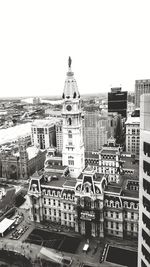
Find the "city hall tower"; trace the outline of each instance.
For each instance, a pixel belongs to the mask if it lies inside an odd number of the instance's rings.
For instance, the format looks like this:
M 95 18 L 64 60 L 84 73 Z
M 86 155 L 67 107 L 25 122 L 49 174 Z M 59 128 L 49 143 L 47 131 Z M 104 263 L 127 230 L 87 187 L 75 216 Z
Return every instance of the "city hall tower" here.
M 63 144 L 62 157 L 64 167 L 65 165 L 69 166 L 69 168 L 70 174 L 72 178 L 77 178 L 81 173 L 85 166 L 84 154 L 83 131 L 82 123 L 81 108 L 81 103 L 80 96 L 75 78 L 74 79 L 74 74 L 71 69 L 71 65 L 72 61 L 70 57 L 69 56 L 68 65 L 68 70 L 66 79 L 62 98 L 63 98 L 63 106 L 62 111 L 63 125 L 62 130 L 63 128 Z

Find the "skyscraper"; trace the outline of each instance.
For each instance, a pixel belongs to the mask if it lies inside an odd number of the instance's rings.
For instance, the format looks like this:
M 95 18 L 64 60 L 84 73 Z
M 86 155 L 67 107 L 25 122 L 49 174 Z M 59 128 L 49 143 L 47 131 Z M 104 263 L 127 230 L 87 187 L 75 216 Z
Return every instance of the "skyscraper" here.
M 111 88 L 111 92 L 108 93 L 108 112 L 111 113 L 117 112 L 118 114 L 122 115 L 123 118 L 126 118 L 127 114 L 127 91 L 122 91 L 121 89 L 123 88 L 119 87 L 116 87 L 118 88 Z
M 107 137 L 108 120 L 106 116 L 103 116 L 101 115 L 99 110 L 95 110 L 94 108 L 90 107 L 88 109 L 86 108 L 84 115 L 84 124 L 83 122 L 84 130 L 84 137 L 85 151 L 97 151 L 102 148 L 103 145 L 107 143 Z
M 140 178 L 139 185 L 140 183 L 139 200 L 139 232 L 138 255 L 138 267 L 145 266 L 147 267 L 150 266 L 150 94 L 143 94 L 141 97 L 140 108 L 141 106 L 141 110 L 140 137 Z
M 143 93 L 144 94 L 150 93 L 150 79 L 145 79 L 141 80 L 136 80 L 135 83 L 135 107 L 140 107 L 140 97 Z

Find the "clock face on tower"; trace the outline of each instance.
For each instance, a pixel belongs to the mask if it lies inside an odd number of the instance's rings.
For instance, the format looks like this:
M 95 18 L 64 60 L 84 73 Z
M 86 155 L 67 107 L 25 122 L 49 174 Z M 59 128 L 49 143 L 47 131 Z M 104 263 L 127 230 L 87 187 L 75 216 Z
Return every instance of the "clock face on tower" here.
M 68 111 L 71 111 L 72 108 L 71 105 L 67 105 L 66 108 Z

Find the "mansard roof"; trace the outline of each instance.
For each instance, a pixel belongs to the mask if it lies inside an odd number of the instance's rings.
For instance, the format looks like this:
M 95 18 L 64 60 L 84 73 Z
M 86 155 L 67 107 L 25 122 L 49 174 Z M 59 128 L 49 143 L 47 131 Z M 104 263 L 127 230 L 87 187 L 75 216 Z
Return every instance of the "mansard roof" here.
M 59 173 L 54 173 L 56 172 L 52 173 L 51 174 L 51 178 L 49 181 L 48 179 L 46 180 L 45 178 L 41 184 L 41 186 L 44 185 L 42 186 L 57 187 L 63 187 L 64 182 L 65 184 L 66 178 L 67 177 L 65 177 Z
M 87 152 L 85 152 L 85 159 L 89 159 L 87 158 L 93 159 L 97 159 L 98 161 L 99 157 L 99 153 Z
M 114 193 L 118 195 L 121 195 L 122 188 L 120 187 L 115 186 L 111 185 L 108 185 L 105 189 L 105 191 L 103 192 L 108 193 Z
M 66 187 L 75 187 L 76 183 L 77 183 L 75 178 L 75 180 L 73 179 L 68 179 L 70 180 L 66 180 L 63 186 Z

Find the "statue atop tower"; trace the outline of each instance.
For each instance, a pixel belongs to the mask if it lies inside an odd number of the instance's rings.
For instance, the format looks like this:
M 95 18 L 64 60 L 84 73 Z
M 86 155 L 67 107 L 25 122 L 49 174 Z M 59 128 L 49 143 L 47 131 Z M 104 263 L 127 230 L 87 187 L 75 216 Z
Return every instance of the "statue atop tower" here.
M 69 68 L 71 68 L 71 66 L 72 60 L 70 56 L 69 55 L 68 64 Z
M 80 96 L 77 85 L 76 81 L 74 77 L 74 74 L 71 69 L 72 60 L 70 56 L 69 55 L 68 62 L 68 70 L 66 79 L 63 93 L 62 98 L 66 100 L 71 99 L 79 99 L 80 97 Z

